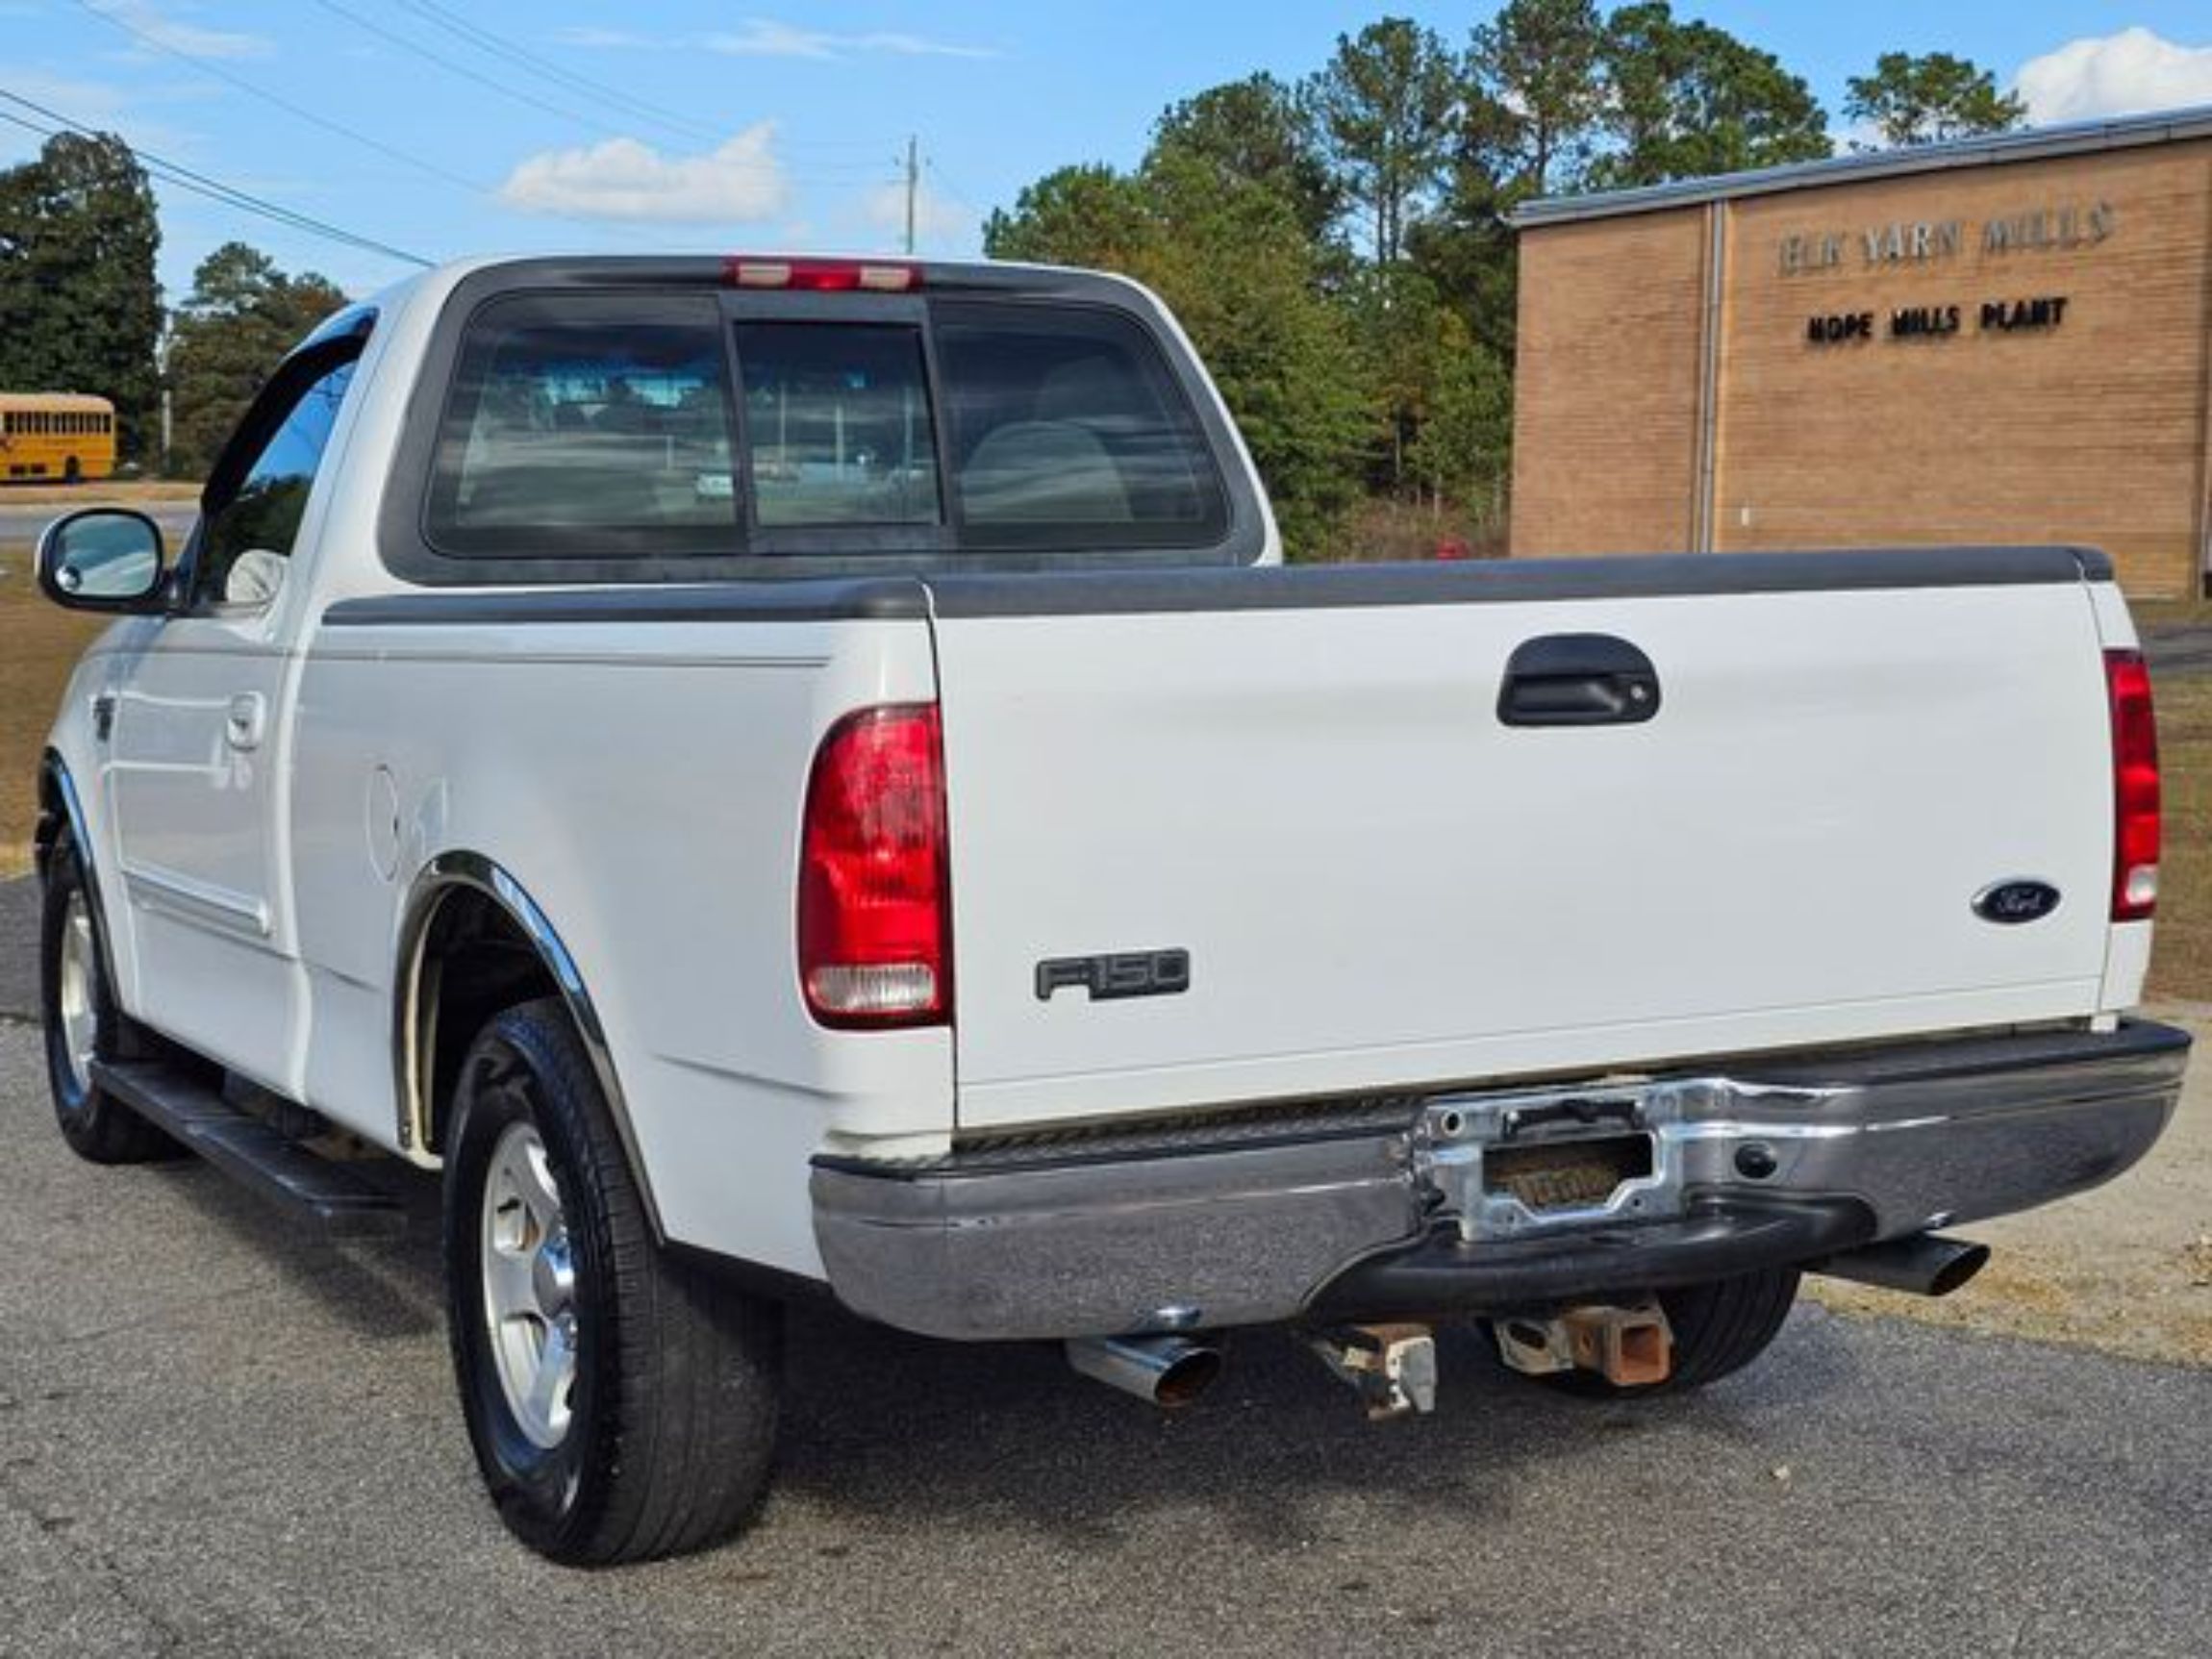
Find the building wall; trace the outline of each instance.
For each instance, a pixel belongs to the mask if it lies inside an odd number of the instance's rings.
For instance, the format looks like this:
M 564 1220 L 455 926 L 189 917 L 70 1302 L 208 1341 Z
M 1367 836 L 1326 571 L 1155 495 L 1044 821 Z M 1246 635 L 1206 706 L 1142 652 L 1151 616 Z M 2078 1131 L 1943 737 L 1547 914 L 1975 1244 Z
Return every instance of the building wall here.
M 2196 591 L 2206 527 L 2208 286 L 2212 286 L 2212 142 L 2191 141 L 1847 183 L 1525 231 L 1513 543 L 1516 554 L 1696 545 L 1697 394 L 1703 291 L 1693 268 L 1705 211 L 1723 215 L 1711 542 L 1721 549 L 1948 541 L 2079 540 L 2108 549 L 2129 590 L 2144 596 Z M 1612 358 L 1560 347 L 1597 337 L 1612 315 L 1645 319 L 1658 335 L 1644 350 Z M 1983 305 L 2063 298 L 2055 325 L 1983 328 Z M 1867 318 L 1867 335 L 1818 344 L 1807 339 L 1812 318 Z M 2072 246 L 1990 246 L 1991 222 L 2006 226 Z M 1897 337 L 1895 314 L 1924 309 L 1936 332 Z M 1615 486 L 1612 458 L 1648 434 L 1654 441 Z
M 1693 534 L 1702 339 L 1699 313 L 1707 241 L 1703 208 L 1560 226 L 1521 237 L 1511 549 L 1516 556 L 1685 549 Z

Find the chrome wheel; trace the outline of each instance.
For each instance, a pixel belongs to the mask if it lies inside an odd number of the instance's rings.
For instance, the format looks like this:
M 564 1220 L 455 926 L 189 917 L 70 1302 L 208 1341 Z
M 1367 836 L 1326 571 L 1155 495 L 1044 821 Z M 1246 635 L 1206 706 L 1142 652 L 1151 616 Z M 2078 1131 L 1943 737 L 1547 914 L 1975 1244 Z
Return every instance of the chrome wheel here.
M 68 893 L 61 937 L 58 983 L 59 1019 L 70 1081 L 81 1097 L 91 1086 L 90 1065 L 96 1054 L 98 1020 L 95 988 L 99 967 L 89 910 L 81 887 Z
M 529 1122 L 515 1122 L 504 1129 L 489 1160 L 482 1214 L 481 1267 L 485 1313 L 494 1364 L 511 1413 L 527 1439 L 543 1449 L 558 1446 L 569 1431 L 578 1339 L 573 1256 L 566 1218 L 541 1138 Z

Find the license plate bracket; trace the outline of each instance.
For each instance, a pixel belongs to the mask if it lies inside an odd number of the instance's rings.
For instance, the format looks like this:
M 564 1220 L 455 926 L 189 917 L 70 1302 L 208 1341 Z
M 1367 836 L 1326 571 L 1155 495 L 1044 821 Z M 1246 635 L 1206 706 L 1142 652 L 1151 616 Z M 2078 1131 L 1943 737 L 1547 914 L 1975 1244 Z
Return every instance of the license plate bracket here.
M 1634 1086 L 1434 1101 L 1416 1127 L 1416 1167 L 1443 1211 L 1470 1242 L 1670 1218 L 1682 1214 L 1683 1182 L 1678 1140 L 1659 1132 L 1672 1103 L 1670 1096 Z

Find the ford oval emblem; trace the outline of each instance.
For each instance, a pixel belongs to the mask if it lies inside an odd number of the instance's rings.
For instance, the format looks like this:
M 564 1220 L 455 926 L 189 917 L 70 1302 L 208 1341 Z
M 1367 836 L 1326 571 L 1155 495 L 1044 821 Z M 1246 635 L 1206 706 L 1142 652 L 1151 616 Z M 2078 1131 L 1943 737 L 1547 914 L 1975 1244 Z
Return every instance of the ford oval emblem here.
M 2031 879 L 2013 879 L 1992 884 L 1973 899 L 1973 910 L 1985 920 L 2001 925 L 2019 925 L 2038 920 L 2049 915 L 2058 907 L 2061 897 L 2059 890 L 2047 882 Z

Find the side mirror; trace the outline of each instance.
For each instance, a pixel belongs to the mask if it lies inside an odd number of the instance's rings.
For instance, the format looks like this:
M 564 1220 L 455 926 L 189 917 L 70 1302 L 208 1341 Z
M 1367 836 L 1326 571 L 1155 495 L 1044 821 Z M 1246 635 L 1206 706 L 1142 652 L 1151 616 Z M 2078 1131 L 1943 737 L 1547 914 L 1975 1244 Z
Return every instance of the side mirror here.
M 166 569 L 162 534 L 157 524 L 144 514 L 118 508 L 92 508 L 70 514 L 49 525 L 39 540 L 37 557 L 38 579 L 42 591 L 57 604 L 73 609 L 124 613 L 160 609 L 164 596 Z

